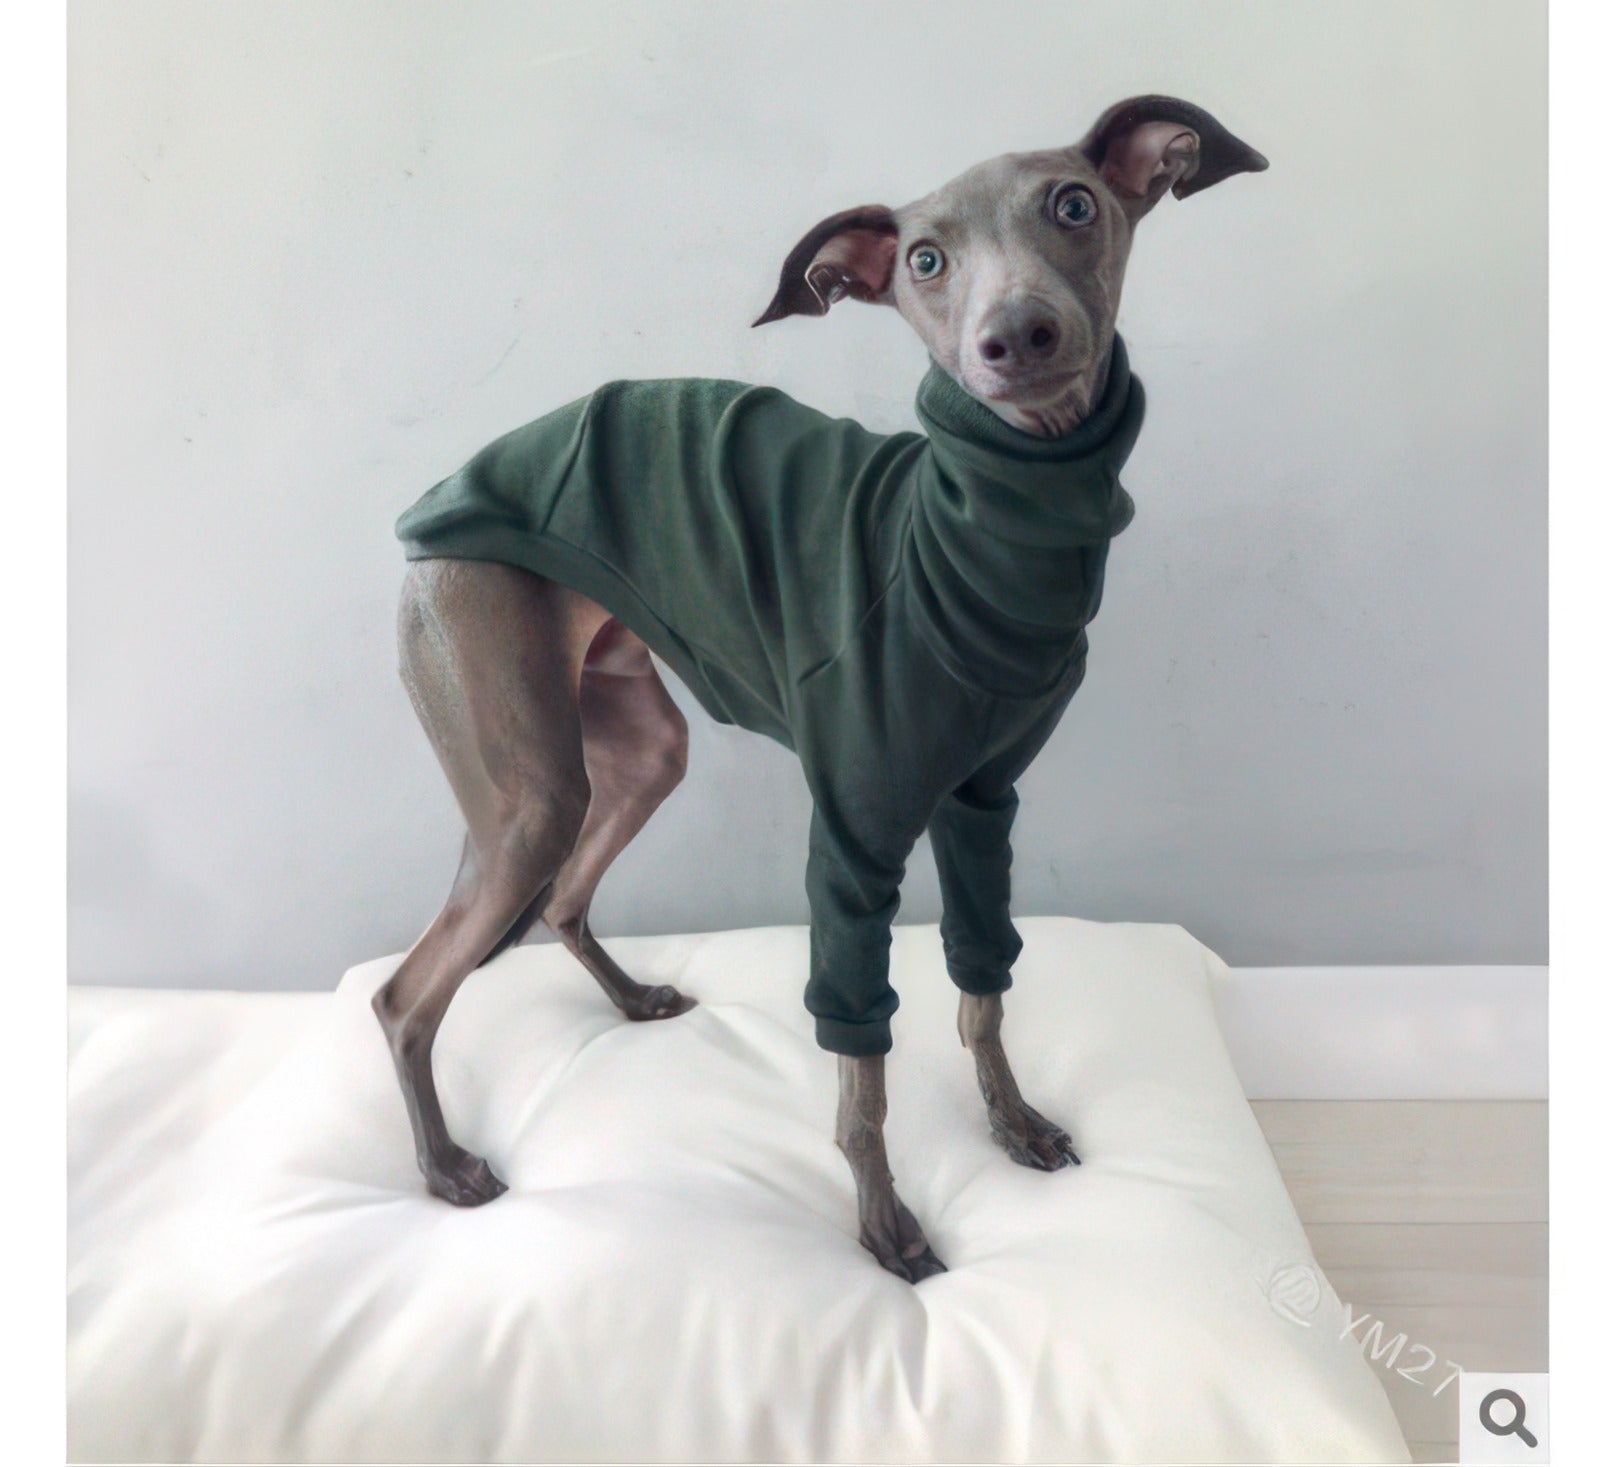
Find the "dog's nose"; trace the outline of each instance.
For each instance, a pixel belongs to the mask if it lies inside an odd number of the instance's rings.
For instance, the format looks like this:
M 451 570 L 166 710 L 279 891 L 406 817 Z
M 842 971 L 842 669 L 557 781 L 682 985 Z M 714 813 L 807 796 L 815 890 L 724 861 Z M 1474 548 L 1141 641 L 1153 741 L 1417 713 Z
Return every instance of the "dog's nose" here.
M 979 333 L 977 344 L 979 355 L 987 364 L 999 368 L 1034 365 L 1044 362 L 1054 355 L 1060 341 L 1060 326 L 1050 315 L 1034 306 L 1006 307 L 992 314 Z

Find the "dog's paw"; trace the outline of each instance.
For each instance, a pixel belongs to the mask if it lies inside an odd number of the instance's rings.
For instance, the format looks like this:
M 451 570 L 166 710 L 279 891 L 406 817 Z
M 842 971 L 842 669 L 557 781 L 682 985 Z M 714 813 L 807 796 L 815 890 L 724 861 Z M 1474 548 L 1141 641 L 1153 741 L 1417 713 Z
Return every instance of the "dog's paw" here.
M 946 1267 L 933 1252 L 918 1222 L 906 1206 L 895 1197 L 893 1224 L 878 1226 L 864 1218 L 860 1239 L 862 1245 L 885 1269 L 912 1284 L 947 1271 Z
M 1015 1109 L 990 1110 L 992 1139 L 1017 1163 L 1049 1172 L 1082 1163 L 1073 1149 L 1071 1136 L 1024 1102 Z
M 671 985 L 638 986 L 635 991 L 618 996 L 615 1001 L 618 1007 L 628 1019 L 638 1021 L 664 1019 L 680 1015 L 698 1005 L 696 999 L 679 991 Z
M 453 1147 L 441 1156 L 427 1156 L 418 1161 L 429 1191 L 458 1207 L 475 1207 L 492 1200 L 508 1191 L 507 1185 L 494 1174 L 485 1160 L 459 1147 Z

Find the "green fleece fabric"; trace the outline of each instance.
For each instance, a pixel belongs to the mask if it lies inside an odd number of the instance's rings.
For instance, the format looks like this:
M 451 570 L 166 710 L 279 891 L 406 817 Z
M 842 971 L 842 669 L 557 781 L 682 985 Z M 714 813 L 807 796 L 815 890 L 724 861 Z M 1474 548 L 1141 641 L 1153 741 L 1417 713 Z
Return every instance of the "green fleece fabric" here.
M 1133 504 L 1117 478 L 1142 425 L 1144 394 L 1117 336 L 1102 402 L 1069 437 L 1047 441 L 1012 428 L 933 365 L 915 399 L 924 433 L 877 434 L 806 407 L 773 388 L 704 379 L 615 382 L 497 440 L 403 513 L 396 528 L 408 558 L 461 557 L 517 564 L 583 592 L 624 622 L 679 676 L 714 719 L 769 735 L 798 753 L 814 803 L 806 884 L 811 909 L 812 972 L 804 997 L 823 1049 L 857 1056 L 887 1052 L 897 998 L 888 980 L 889 933 L 908 854 L 924 829 L 930 834 L 945 906 L 941 928 L 951 978 L 968 993 L 1002 992 L 1021 944 L 1008 914 L 1015 782 L 1048 738 L 1084 673 L 1086 625 L 1099 606 L 1108 543 L 1132 518 Z

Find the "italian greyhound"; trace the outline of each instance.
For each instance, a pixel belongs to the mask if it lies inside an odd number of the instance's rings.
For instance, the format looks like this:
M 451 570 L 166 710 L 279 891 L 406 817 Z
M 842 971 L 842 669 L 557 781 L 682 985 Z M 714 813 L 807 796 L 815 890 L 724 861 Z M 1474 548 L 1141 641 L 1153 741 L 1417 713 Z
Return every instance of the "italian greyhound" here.
M 593 937 L 587 917 L 600 878 L 685 774 L 688 729 L 651 660 L 670 642 L 629 594 L 603 595 L 565 560 L 516 563 L 521 552 L 451 552 L 448 533 L 407 569 L 399 616 L 400 674 L 465 817 L 466 842 L 449 900 L 372 1002 L 392 1054 L 428 1190 L 461 1207 L 485 1204 L 506 1190 L 487 1162 L 451 1140 L 433 1081 L 431 1050 L 450 1001 L 470 972 L 546 923 L 629 1020 L 667 1020 L 694 1007 L 693 997 L 628 975 Z M 1004 435 L 1020 463 L 1098 422 L 1116 379 L 1134 433 L 1143 398 L 1129 381 L 1115 322 L 1135 227 L 1166 193 L 1181 198 L 1267 162 L 1198 106 L 1148 95 L 1112 106 L 1076 146 L 995 157 L 903 208 L 862 207 L 824 218 L 787 256 L 773 303 L 756 325 L 794 314 L 820 316 L 844 298 L 893 306 L 917 334 L 987 443 Z M 928 719 L 989 727 L 1009 716 L 1007 699 L 960 685 L 907 714 L 869 676 L 848 683 L 828 661 L 806 671 L 838 677 L 825 713 L 871 731 L 876 783 L 855 804 L 912 800 L 886 815 L 898 843 L 870 850 L 816 821 L 807 885 L 813 912 L 813 978 L 842 951 L 887 968 L 888 933 L 908 843 L 926 828 L 934 841 L 947 914 L 946 949 L 959 987 L 956 1031 L 973 1058 L 993 1137 L 1017 1162 L 1049 1172 L 1078 1162 L 1070 1135 L 1024 1102 L 1001 1043 L 1002 999 L 1017 941 L 1008 916 L 1013 782 L 1043 745 L 1082 673 L 1081 639 L 1041 717 L 1006 737 L 1002 758 L 929 773 L 917 767 Z M 861 1243 L 884 1268 L 913 1283 L 945 1270 L 919 1224 L 895 1193 L 884 1142 L 888 991 L 868 1017 L 825 1030 L 838 1057 L 836 1139 L 857 1184 Z M 765 652 L 815 612 L 800 589 L 773 577 L 751 604 L 719 608 L 722 617 L 762 619 Z M 927 647 L 873 602 L 876 667 L 887 677 L 913 664 L 943 678 Z M 783 738 L 799 751 L 818 806 L 848 778 L 763 717 L 730 713 L 685 676 L 716 717 Z M 738 415 L 774 411 L 772 390 L 710 383 L 720 433 Z M 613 391 L 569 419 L 578 456 L 633 399 Z M 909 464 L 928 443 L 912 434 L 879 440 L 846 423 L 873 462 Z M 964 983 L 959 975 L 967 927 L 985 939 L 1006 971 Z M 607 524 L 645 485 L 625 485 L 594 516 Z M 1097 606 L 1104 544 L 1084 562 Z M 1004 588 L 1048 600 L 1052 563 L 1035 586 Z M 648 469 L 657 417 L 635 439 Z M 704 451 L 675 442 L 676 463 L 698 464 Z M 485 463 L 505 464 L 516 445 L 486 450 Z M 814 503 L 828 503 L 835 484 L 808 485 Z M 981 569 L 985 543 L 956 548 Z M 953 899 L 964 904 L 966 928 L 948 921 Z M 1015 645 L 1030 617 L 1004 622 Z M 838 800 L 834 816 L 849 825 L 851 800 Z M 681 493 L 701 492 L 689 469 Z M 627 565 L 610 585 L 633 585 Z M 833 925 L 819 932 L 819 901 Z M 1102 540 L 1123 526 L 1108 518 Z

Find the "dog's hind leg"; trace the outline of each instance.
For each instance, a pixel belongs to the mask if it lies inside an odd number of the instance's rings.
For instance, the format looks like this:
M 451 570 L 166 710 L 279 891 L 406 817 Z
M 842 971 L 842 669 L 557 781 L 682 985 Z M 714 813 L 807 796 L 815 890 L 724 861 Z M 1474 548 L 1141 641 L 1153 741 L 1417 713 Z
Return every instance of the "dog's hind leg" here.
M 582 832 L 543 912 L 543 920 L 594 977 L 614 1004 L 631 1020 L 671 1018 L 694 1006 L 695 1000 L 669 985 L 646 985 L 630 977 L 597 942 L 589 928 L 588 913 L 597 885 L 614 860 L 683 778 L 687 759 L 687 724 L 658 676 L 643 642 L 613 622 L 601 630 L 583 673 L 580 692 L 584 757 L 592 795 Z
M 577 694 L 584 649 L 595 628 L 589 607 L 546 580 L 512 567 L 490 563 L 442 559 L 419 562 L 408 572 L 400 608 L 401 676 L 467 821 L 468 839 L 460 871 L 446 905 L 372 1002 L 390 1049 L 413 1130 L 418 1162 L 430 1191 L 457 1205 L 478 1205 L 506 1190 L 485 1162 L 453 1142 L 446 1127 L 432 1072 L 432 1046 L 449 1004 L 462 983 L 524 913 L 544 902 L 577 838 L 589 805 Z

